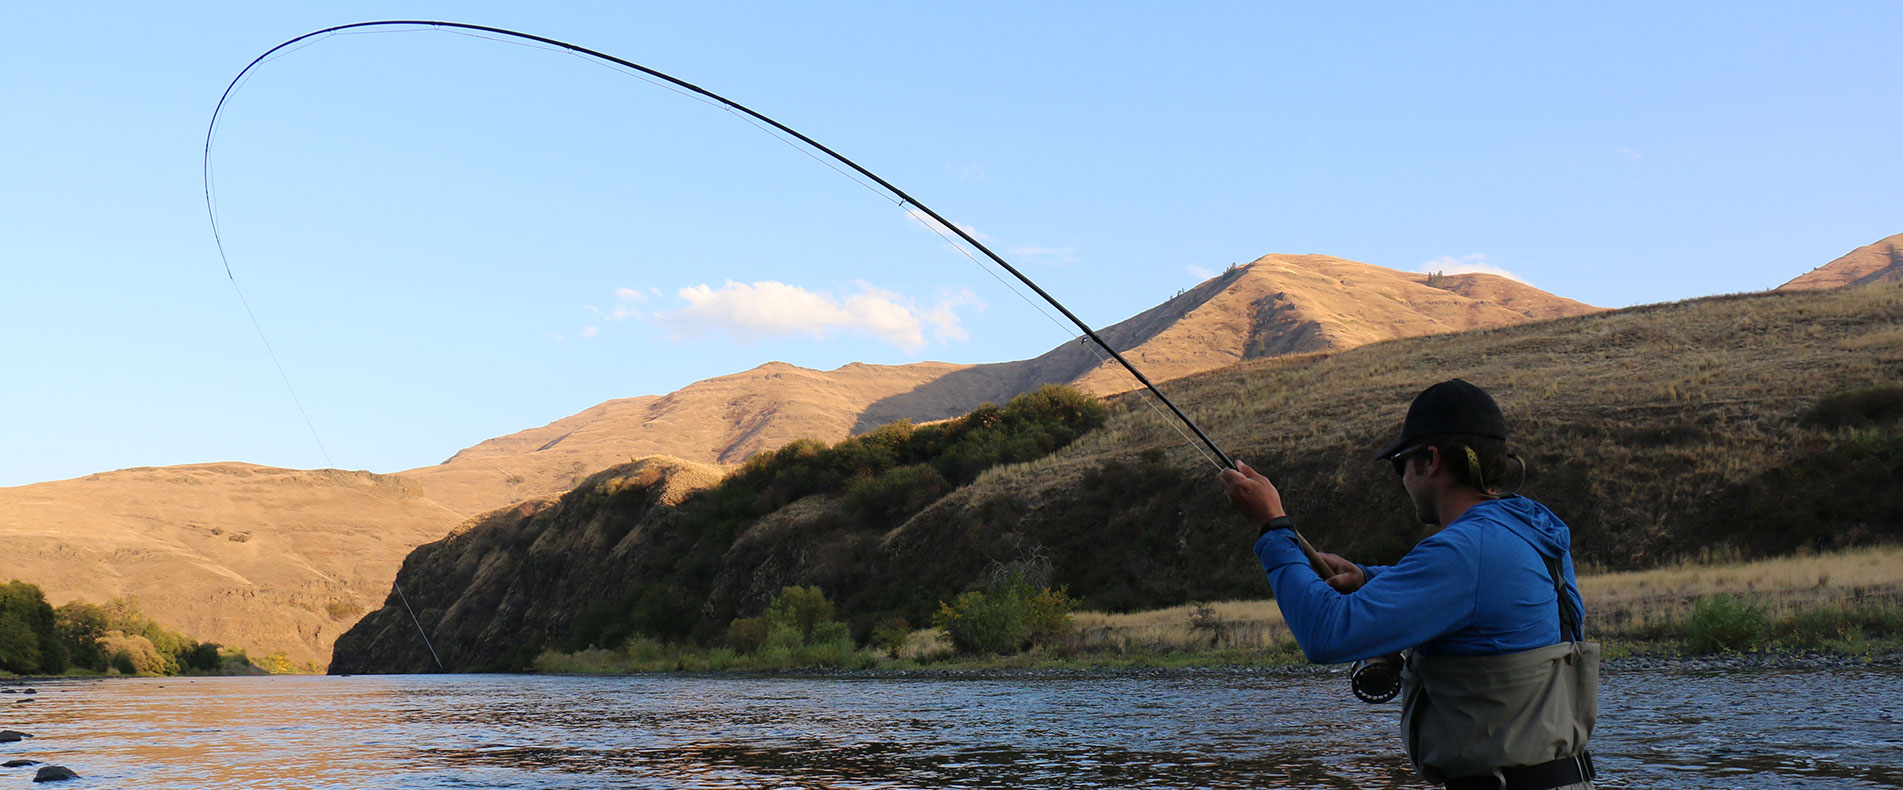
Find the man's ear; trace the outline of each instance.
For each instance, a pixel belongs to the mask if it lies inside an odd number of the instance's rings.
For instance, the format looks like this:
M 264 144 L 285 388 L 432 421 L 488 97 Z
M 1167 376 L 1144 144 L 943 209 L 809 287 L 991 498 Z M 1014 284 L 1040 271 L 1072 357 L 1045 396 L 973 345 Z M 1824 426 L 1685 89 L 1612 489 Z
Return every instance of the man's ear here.
M 1437 446 L 1429 445 L 1424 455 L 1425 461 L 1421 474 L 1422 477 L 1430 477 L 1439 473 L 1443 466 L 1444 460 Z

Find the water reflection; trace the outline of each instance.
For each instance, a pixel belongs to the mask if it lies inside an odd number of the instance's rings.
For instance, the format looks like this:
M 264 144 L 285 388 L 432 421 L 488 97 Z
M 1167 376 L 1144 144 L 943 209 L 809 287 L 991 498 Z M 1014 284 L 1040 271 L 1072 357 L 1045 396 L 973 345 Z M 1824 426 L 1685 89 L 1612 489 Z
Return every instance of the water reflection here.
M 43 682 L 35 705 L 0 707 L 0 725 L 40 736 L 0 747 L 0 756 L 65 764 L 85 776 L 89 787 L 555 788 L 1274 787 L 1394 788 L 1422 786 L 1410 776 L 1394 735 L 1397 705 L 1370 706 L 1351 699 L 1340 676 L 1274 676 L 1240 672 L 1190 676 L 987 680 L 568 678 L 497 676 L 165 679 Z M 1605 787 L 1903 787 L 1903 671 L 1722 675 L 1663 672 L 1607 673 L 1597 749 Z M 0 769 L 0 782 L 28 779 L 32 768 Z

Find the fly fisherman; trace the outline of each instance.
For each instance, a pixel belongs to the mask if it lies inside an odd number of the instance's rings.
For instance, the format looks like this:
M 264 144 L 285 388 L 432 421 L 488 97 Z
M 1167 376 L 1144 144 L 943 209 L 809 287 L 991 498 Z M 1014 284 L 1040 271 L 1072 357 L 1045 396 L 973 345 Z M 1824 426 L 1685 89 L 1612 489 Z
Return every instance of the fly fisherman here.
M 1254 547 L 1289 627 L 1311 662 L 1338 663 L 1408 652 L 1402 678 L 1402 733 L 1408 756 L 1425 779 L 1448 787 L 1529 790 L 1591 788 L 1592 766 L 1586 747 L 1596 716 L 1599 646 L 1583 640 L 1580 599 L 1569 553 L 1570 529 L 1546 507 L 1522 496 L 1496 493 L 1507 472 L 1506 421 L 1494 400 L 1477 386 L 1455 379 L 1432 386 L 1413 399 L 1398 440 L 1375 457 L 1392 463 L 1420 518 L 1433 532 L 1393 566 L 1362 566 L 1328 553 L 1320 557 L 1334 572 L 1325 582 L 1311 569 L 1273 483 L 1243 463 L 1221 473 L 1221 481 L 1236 510 L 1262 529 Z

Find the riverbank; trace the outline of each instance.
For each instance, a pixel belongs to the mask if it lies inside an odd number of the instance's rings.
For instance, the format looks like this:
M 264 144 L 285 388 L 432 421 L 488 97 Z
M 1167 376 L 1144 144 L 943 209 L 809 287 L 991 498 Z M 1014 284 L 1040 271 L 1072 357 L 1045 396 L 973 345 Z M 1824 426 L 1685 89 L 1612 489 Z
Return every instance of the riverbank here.
M 1578 580 L 1587 604 L 1588 635 L 1603 645 L 1607 668 L 1680 666 L 1817 669 L 1896 664 L 1903 655 L 1903 546 L 1744 562 L 1708 557 L 1670 568 L 1614 573 L 1582 571 Z M 556 674 L 616 674 L 658 672 L 807 672 L 858 671 L 894 673 L 1160 670 L 1220 667 L 1263 669 L 1309 666 L 1272 600 L 1200 603 L 1137 613 L 1073 612 L 1066 637 L 1025 652 L 1001 655 L 958 653 L 942 631 L 927 628 L 878 639 L 883 648 L 859 647 L 846 638 L 770 651 L 672 645 L 636 638 L 614 649 L 595 648 L 571 653 L 545 652 L 533 662 L 537 671 Z

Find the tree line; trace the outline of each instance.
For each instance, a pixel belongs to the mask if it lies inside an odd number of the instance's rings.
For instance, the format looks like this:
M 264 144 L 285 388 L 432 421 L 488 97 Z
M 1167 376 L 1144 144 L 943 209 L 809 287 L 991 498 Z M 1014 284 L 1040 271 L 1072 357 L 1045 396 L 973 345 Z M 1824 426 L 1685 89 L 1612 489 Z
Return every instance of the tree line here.
M 133 598 L 121 596 L 100 605 L 77 600 L 58 607 L 50 606 L 39 586 L 16 580 L 0 586 L 0 672 L 27 675 L 55 675 L 75 671 L 100 674 L 151 675 L 207 674 L 238 671 L 259 672 L 242 650 L 224 650 L 216 643 L 200 642 L 184 634 L 164 628 L 140 612 Z

